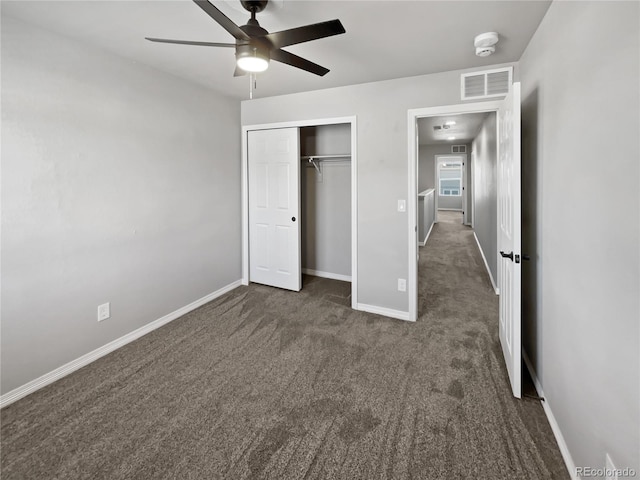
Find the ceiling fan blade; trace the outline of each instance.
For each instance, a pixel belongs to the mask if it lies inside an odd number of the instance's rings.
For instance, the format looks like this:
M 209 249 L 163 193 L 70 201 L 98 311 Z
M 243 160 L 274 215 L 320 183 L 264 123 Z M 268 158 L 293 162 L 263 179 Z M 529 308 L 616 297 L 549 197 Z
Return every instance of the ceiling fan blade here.
M 196 4 L 235 38 L 239 40 L 249 40 L 252 38 L 218 9 L 207 0 L 193 0 Z
M 330 70 L 303 58 L 283 50 L 278 49 L 271 51 L 271 59 L 283 63 L 290 65 L 320 76 L 323 76 L 330 71 Z
M 228 47 L 236 47 L 235 43 L 224 43 L 208 42 L 190 41 L 176 40 L 144 37 L 148 40 L 154 42 L 176 44 L 192 45 L 201 46 Z
M 235 68 L 234 74 L 233 76 L 235 77 L 247 75 L 247 72 L 237 66 Z
M 274 47 L 278 49 L 284 47 L 309 41 L 336 35 L 345 33 L 345 30 L 339 19 L 319 23 L 268 34 L 264 38 L 270 40 Z

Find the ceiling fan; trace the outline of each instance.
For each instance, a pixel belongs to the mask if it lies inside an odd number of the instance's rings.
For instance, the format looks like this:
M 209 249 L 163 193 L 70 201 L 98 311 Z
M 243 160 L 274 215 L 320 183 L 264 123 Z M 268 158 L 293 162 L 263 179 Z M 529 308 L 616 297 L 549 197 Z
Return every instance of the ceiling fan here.
M 241 0 L 242 6 L 252 14 L 246 25 L 238 26 L 207 0 L 192 0 L 236 39 L 235 43 L 222 43 L 176 40 L 146 37 L 148 41 L 156 42 L 189 45 L 235 48 L 236 62 L 234 77 L 251 73 L 261 72 L 267 69 L 271 59 L 322 76 L 329 72 L 329 69 L 281 49 L 284 47 L 309 41 L 345 33 L 345 29 L 338 19 L 272 33 L 261 27 L 256 19 L 256 14 L 264 10 L 269 0 Z

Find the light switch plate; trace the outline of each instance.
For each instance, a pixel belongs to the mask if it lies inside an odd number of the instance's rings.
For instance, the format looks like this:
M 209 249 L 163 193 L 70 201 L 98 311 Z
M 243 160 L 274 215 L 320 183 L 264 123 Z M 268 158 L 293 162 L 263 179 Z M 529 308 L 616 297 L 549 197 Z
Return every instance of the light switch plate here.
M 406 212 L 406 201 L 402 199 L 403 200 L 398 200 L 398 212 Z

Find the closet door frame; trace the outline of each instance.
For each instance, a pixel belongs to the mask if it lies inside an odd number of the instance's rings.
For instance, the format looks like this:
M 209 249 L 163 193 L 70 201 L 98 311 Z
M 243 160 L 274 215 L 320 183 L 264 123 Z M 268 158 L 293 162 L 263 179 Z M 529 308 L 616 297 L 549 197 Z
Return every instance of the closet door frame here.
M 248 177 L 248 131 L 296 127 L 298 128 L 340 124 L 350 124 L 351 132 L 351 272 L 352 294 L 352 308 L 356 309 L 358 304 L 358 284 L 357 277 L 358 273 L 357 262 L 358 257 L 357 252 L 358 238 L 357 204 L 357 116 L 316 119 L 242 126 L 242 160 L 241 164 L 242 200 L 242 285 L 249 285 L 249 227 L 248 196 L 249 192 Z

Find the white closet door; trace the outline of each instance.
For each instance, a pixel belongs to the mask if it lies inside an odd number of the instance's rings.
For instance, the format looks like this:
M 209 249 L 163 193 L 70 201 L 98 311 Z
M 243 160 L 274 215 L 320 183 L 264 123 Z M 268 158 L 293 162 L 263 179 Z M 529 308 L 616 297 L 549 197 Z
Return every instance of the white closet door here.
M 498 211 L 499 233 L 498 243 L 500 251 L 499 266 L 499 336 L 513 394 L 517 398 L 521 398 L 521 224 L 521 159 L 520 144 L 521 126 L 520 83 L 514 83 L 509 93 L 504 100 L 498 114 L 498 132 L 499 144 L 498 167 Z
M 299 153 L 299 135 L 298 128 L 285 128 L 268 130 L 248 131 L 249 222 L 249 281 L 296 291 L 301 290 L 301 260 L 300 198 L 299 175 L 300 162 Z

